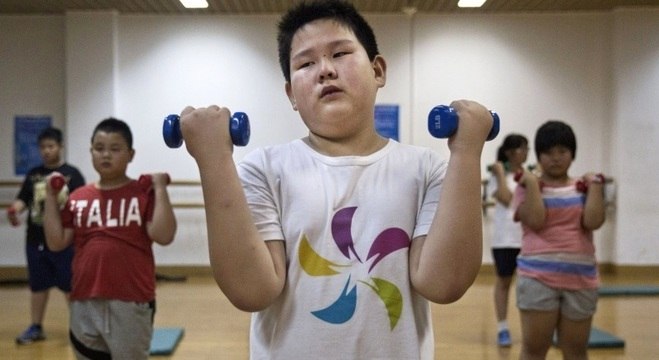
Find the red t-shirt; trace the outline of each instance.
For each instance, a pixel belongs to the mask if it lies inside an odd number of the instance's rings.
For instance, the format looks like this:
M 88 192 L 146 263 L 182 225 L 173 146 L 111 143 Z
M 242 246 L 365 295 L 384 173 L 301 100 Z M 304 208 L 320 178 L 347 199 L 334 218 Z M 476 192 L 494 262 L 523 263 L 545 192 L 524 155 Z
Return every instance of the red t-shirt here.
M 146 225 L 152 219 L 154 199 L 153 192 L 145 192 L 136 181 L 132 181 L 124 186 L 111 190 L 99 190 L 93 183 L 82 187 L 70 194 L 67 204 L 61 212 L 64 227 L 74 229 L 74 245 L 75 253 L 72 266 L 73 274 L 71 300 L 83 300 L 97 298 L 141 302 L 147 302 L 155 299 L 155 266 L 152 248 L 152 241 L 147 234 Z

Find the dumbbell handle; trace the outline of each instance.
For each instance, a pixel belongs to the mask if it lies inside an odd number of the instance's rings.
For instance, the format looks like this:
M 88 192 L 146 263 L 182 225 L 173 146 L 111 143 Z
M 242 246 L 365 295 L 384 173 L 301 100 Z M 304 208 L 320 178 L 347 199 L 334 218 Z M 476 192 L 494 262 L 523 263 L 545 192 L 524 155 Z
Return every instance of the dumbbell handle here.
M 447 138 L 453 135 L 457 131 L 459 118 L 457 112 L 452 107 L 445 105 L 440 105 L 433 108 L 428 115 L 428 130 L 433 137 L 440 138 Z M 493 119 L 493 123 L 486 140 L 489 141 L 493 139 L 498 135 L 500 127 L 500 120 L 498 114 L 493 111 L 489 111 Z
M 152 175 L 148 174 L 142 174 L 138 179 L 138 183 L 141 188 L 145 191 L 147 191 L 152 187 L 153 181 Z M 170 174 L 165 174 L 166 176 L 166 184 L 170 184 L 171 183 L 171 179 L 169 175 Z
M 232 142 L 235 146 L 245 146 L 249 142 L 250 134 L 250 128 L 248 116 L 242 112 L 236 112 L 231 117 L 229 123 L 229 130 Z M 172 114 L 165 117 L 163 124 L 163 138 L 167 146 L 171 148 L 179 148 L 183 143 L 183 139 L 180 127 L 180 115 Z
M 55 174 L 50 177 L 49 180 L 50 187 L 57 192 L 58 192 L 62 189 L 66 182 L 66 180 L 63 175 L 59 174 Z

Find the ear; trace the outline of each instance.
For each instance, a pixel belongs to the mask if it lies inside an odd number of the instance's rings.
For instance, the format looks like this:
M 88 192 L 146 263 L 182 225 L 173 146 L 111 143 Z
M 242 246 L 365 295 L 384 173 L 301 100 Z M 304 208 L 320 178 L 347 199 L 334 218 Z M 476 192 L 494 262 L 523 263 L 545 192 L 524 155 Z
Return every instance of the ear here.
M 293 96 L 291 87 L 290 82 L 286 82 L 285 85 L 285 91 L 288 97 L 294 111 L 295 111 L 299 110 L 297 109 L 295 97 Z
M 374 72 L 376 82 L 379 88 L 385 87 L 386 81 L 386 69 L 387 65 L 385 59 L 380 55 L 376 55 L 375 59 L 374 59 L 372 64 Z
M 131 163 L 134 158 L 135 154 L 135 150 L 134 149 L 130 149 L 129 151 L 130 157 L 128 162 Z

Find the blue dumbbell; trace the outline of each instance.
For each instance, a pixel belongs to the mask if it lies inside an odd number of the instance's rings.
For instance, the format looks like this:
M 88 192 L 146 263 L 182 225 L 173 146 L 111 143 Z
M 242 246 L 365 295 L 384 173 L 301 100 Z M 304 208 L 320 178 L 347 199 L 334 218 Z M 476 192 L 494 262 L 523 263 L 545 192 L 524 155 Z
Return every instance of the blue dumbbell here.
M 433 108 L 428 115 L 428 130 L 433 137 L 440 138 L 447 138 L 453 135 L 457 131 L 459 118 L 456 112 L 452 107 L 444 105 L 440 105 Z M 498 114 L 496 112 L 490 111 L 493 118 L 493 124 L 486 140 L 489 141 L 493 139 L 498 135 L 500 127 L 500 122 Z
M 229 124 L 229 130 L 232 142 L 235 146 L 244 146 L 248 144 L 250 136 L 250 126 L 248 116 L 242 112 L 236 112 L 231 116 Z M 163 124 L 163 138 L 167 146 L 171 148 L 177 148 L 181 146 L 183 142 L 183 139 L 180 128 L 180 117 L 174 113 L 165 117 Z

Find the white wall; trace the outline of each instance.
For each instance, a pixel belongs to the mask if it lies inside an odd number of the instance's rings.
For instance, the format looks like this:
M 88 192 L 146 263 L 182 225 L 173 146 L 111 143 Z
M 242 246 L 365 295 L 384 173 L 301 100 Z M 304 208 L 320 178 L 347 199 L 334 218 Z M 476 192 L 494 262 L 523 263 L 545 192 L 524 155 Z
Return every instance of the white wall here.
M 403 15 L 367 15 L 378 37 L 380 49 L 388 61 L 388 83 L 378 96 L 378 102 L 401 105 L 401 141 L 432 147 L 447 155 L 446 144 L 427 135 L 426 116 L 432 106 L 459 98 L 476 99 L 498 111 L 502 120 L 502 135 L 512 131 L 524 133 L 532 140 L 536 127 L 549 118 L 565 120 L 573 126 L 578 138 L 577 158 L 571 173 L 576 176 L 588 170 L 602 170 L 618 179 L 617 207 L 604 228 L 597 233 L 599 260 L 619 264 L 659 264 L 659 229 L 650 221 L 659 214 L 655 201 L 658 187 L 644 179 L 657 179 L 657 168 L 645 151 L 657 151 L 657 111 L 659 42 L 649 34 L 659 33 L 659 9 L 646 11 L 622 10 L 611 13 L 486 15 L 417 15 L 413 19 Z M 0 16 L 2 62 L 0 66 L 0 146 L 3 154 L 11 154 L 14 115 L 35 112 L 52 114 L 60 126 L 65 113 L 69 160 L 80 167 L 89 181 L 95 178 L 87 150 L 92 129 L 99 120 L 111 115 L 128 121 L 135 135 L 136 158 L 129 169 L 132 176 L 151 171 L 167 171 L 176 179 L 199 179 L 194 163 L 184 149 L 172 150 L 165 147 L 160 136 L 163 116 L 180 111 L 185 105 L 204 106 L 214 103 L 228 106 L 234 111 L 247 111 L 253 128 L 250 145 L 235 150 L 236 159 L 258 146 L 283 142 L 305 135 L 305 129 L 285 97 L 275 42 L 277 16 L 149 16 L 102 13 L 70 13 L 63 17 Z M 166 248 L 155 247 L 158 264 L 208 264 L 203 209 L 176 209 L 180 225 L 175 243 Z M 0 239 L 0 265 L 23 265 L 22 232 L 0 222 L 4 239 Z M 174 202 L 202 201 L 198 188 L 171 188 Z M 11 157 L 4 155 L 0 161 L 0 180 L 15 180 Z M 486 145 L 483 166 L 493 160 L 500 138 Z M 66 71 L 66 78 L 55 82 L 49 73 Z M 486 236 L 483 261 L 491 263 Z M 26 54 L 26 48 L 45 53 L 38 58 Z M 50 107 L 45 99 L 60 99 Z M 33 84 L 29 86 L 20 85 L 27 77 Z M 35 74 L 34 67 L 51 69 Z M 39 89 L 39 97 L 32 96 L 32 89 Z M 536 162 L 532 152 L 528 162 Z M 486 217 L 486 235 L 490 228 Z M 24 27 L 31 31 L 15 31 Z
M 611 154 L 618 179 L 618 206 L 616 216 L 616 236 L 615 257 L 621 263 L 632 264 L 658 264 L 659 253 L 659 164 L 656 157 L 659 152 L 659 35 L 659 11 L 617 11 L 614 17 L 613 28 L 613 95 L 610 110 L 616 120 L 612 129 L 613 150 Z

